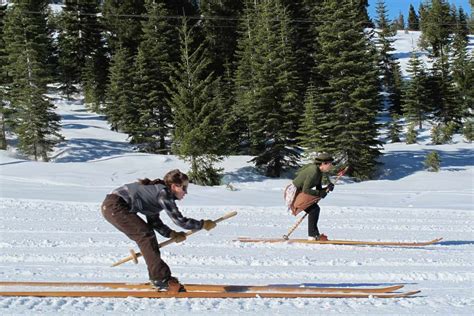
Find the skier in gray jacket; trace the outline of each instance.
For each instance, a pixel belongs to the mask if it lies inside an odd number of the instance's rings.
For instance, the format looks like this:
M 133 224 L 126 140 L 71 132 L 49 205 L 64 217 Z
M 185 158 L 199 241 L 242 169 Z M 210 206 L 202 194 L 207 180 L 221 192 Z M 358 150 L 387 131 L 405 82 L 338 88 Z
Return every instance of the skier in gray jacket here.
M 160 212 L 165 211 L 175 224 L 185 229 L 194 230 L 204 229 L 209 230 L 217 226 L 213 220 L 198 220 L 184 217 L 176 205 L 175 200 L 181 200 L 186 195 L 189 182 L 187 175 L 176 169 L 167 173 L 163 180 L 159 179 L 152 180 L 148 179 L 143 179 L 136 182 L 123 185 L 107 195 L 102 205 L 102 213 L 106 220 L 128 236 L 132 240 L 136 242 L 146 262 L 151 284 L 159 290 L 179 291 L 184 289 L 176 278 L 172 277 L 169 267 L 161 258 L 158 241 L 153 230 L 168 238 L 174 238 L 176 242 L 183 242 L 186 238 L 185 232 L 178 232 L 165 225 L 160 218 Z M 136 214 L 140 213 L 146 216 L 146 222 Z

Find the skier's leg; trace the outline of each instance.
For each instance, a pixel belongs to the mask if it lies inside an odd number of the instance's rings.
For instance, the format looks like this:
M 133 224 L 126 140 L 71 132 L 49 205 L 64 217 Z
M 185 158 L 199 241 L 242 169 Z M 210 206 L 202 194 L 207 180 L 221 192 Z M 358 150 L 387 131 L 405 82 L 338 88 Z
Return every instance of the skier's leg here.
M 320 209 L 319 205 L 315 203 L 309 207 L 304 211 L 308 213 L 308 236 L 311 237 L 317 237 L 319 236 L 318 223 L 320 213 Z
M 169 278 L 171 274 L 169 267 L 161 258 L 159 247 L 154 231 L 148 224 L 137 215 L 129 211 L 129 207 L 123 199 L 115 195 L 107 195 L 107 196 L 102 205 L 102 214 L 110 223 L 125 234 L 132 240 L 136 242 L 147 265 L 150 280 L 161 280 Z

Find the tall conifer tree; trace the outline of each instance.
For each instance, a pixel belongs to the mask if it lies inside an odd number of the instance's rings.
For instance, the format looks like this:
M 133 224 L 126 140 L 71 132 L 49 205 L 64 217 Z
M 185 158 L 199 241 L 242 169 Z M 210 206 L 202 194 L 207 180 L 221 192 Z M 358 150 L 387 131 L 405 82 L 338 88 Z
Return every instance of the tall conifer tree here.
M 0 5 L 0 149 L 7 149 L 7 141 L 6 134 L 8 126 L 7 126 L 11 110 L 7 102 L 7 85 L 10 80 L 7 70 L 7 55 L 5 49 L 4 33 L 3 29 L 6 9 L 7 9 L 7 4 L 4 5 Z
M 110 69 L 110 82 L 107 88 L 107 100 L 105 106 L 105 113 L 113 130 L 125 132 L 131 134 L 136 127 L 139 118 L 137 109 L 133 101 L 133 72 L 130 72 L 132 64 L 132 57 L 130 51 L 126 48 L 119 48 L 112 57 Z
M 378 37 L 377 39 L 378 49 L 380 56 L 380 63 L 383 88 L 385 92 L 385 102 L 391 112 L 401 114 L 401 106 L 400 102 L 401 96 L 401 78 L 400 69 L 397 62 L 392 53 L 395 50 L 392 45 L 394 41 L 393 36 L 397 33 L 391 29 L 387 11 L 384 0 L 378 0 L 376 9 L 377 15 L 376 24 Z
M 238 62 L 236 74 L 236 106 L 245 115 L 251 152 L 255 156 L 254 160 L 257 167 L 262 169 L 267 176 L 274 177 L 279 177 L 284 168 L 295 166 L 298 156 L 295 151 L 291 149 L 296 135 L 301 107 L 297 92 L 298 79 L 296 69 L 292 39 L 292 33 L 288 14 L 277 0 L 263 0 L 255 3 L 248 2 L 242 25 L 243 34 L 239 41 Z
M 381 143 L 377 139 L 379 126 L 376 121 L 377 112 L 380 108 L 378 72 L 377 61 L 375 49 L 364 31 L 363 24 L 359 22 L 355 14 L 354 2 L 350 0 L 336 2 L 330 1 L 324 2 L 322 13 L 325 21 L 318 27 L 320 51 L 315 56 L 317 63 L 316 70 L 322 80 L 314 83 L 318 90 L 318 97 L 328 116 L 329 122 L 324 131 L 326 137 L 322 150 L 330 152 L 353 167 L 352 175 L 360 179 L 365 179 L 371 177 L 377 165 L 376 159 L 381 155 L 379 150 Z
M 421 40 L 422 47 L 429 50 L 432 56 L 436 58 L 441 58 L 448 53 L 447 52 L 450 42 L 450 34 L 452 31 L 454 23 L 454 19 L 450 12 L 450 7 L 446 0 L 433 0 L 420 10 L 422 15 L 421 20 L 421 29 L 422 33 Z
M 119 1 L 115 0 L 104 0 L 103 2 L 102 9 L 103 17 L 108 36 L 108 43 L 113 55 L 116 49 L 126 48 L 132 55 L 135 55 L 142 37 L 141 15 L 145 13 L 145 0 L 123 0 Z
M 33 156 L 35 160 L 41 159 L 45 161 L 49 159 L 48 154 L 62 138 L 59 132 L 59 116 L 53 112 L 54 107 L 46 97 L 48 79 L 50 75 L 48 65 L 48 58 L 51 51 L 51 41 L 46 23 L 47 10 L 47 1 L 14 1 L 12 6 L 8 8 L 4 27 L 5 49 L 8 60 L 7 70 L 11 78 L 9 98 L 12 107 L 15 111 L 15 131 L 18 136 L 20 151 L 28 155 Z
M 456 26 L 453 37 L 452 45 L 451 68 L 456 91 L 460 98 L 459 100 L 462 112 L 462 117 L 466 119 L 474 108 L 473 92 L 474 94 L 474 69 L 473 65 L 474 57 L 469 55 L 468 48 L 469 41 L 468 40 L 466 18 L 462 9 L 459 9 Z
M 92 85 L 104 87 L 104 79 L 99 73 L 105 73 L 106 65 L 100 65 L 106 62 L 101 33 L 103 28 L 98 18 L 100 1 L 98 0 L 83 1 L 71 0 L 65 0 L 63 9 L 59 15 L 58 42 L 59 67 L 60 79 L 63 90 L 67 96 L 76 91 L 75 84 L 80 84 L 86 87 L 85 94 L 98 93 L 88 88 Z M 91 100 L 90 94 L 86 102 L 93 102 L 98 100 Z
M 323 129 L 320 123 L 324 123 L 321 118 L 326 116 L 317 103 L 316 90 L 314 86 L 310 84 L 305 95 L 304 108 L 304 112 L 301 121 L 300 127 L 298 131 L 299 135 L 298 138 L 298 144 L 305 149 L 305 155 L 309 157 L 314 155 L 320 151 L 321 145 L 324 141 L 324 134 Z
M 445 124 L 451 122 L 456 123 L 459 128 L 463 114 L 463 113 L 459 98 L 455 87 L 453 75 L 449 62 L 448 55 L 443 55 L 434 59 L 430 72 L 428 84 L 429 85 L 431 101 L 434 106 L 434 111 L 435 119 Z
M 407 69 L 410 78 L 404 90 L 403 101 L 403 112 L 408 121 L 413 123 L 418 124 L 419 129 L 422 129 L 422 124 L 428 117 L 429 112 L 431 108 L 429 101 L 427 86 L 427 75 L 424 69 L 424 67 L 416 52 L 412 52 Z
M 417 31 L 419 30 L 419 18 L 412 4 L 411 3 L 409 8 L 408 25 L 408 30 Z
M 189 174 L 192 182 L 203 185 L 216 185 L 220 182 L 219 170 L 213 165 L 222 159 L 222 154 L 224 146 L 226 132 L 222 130 L 222 124 L 223 110 L 218 89 L 218 80 L 209 69 L 210 61 L 206 55 L 202 42 L 196 49 L 193 45 L 193 33 L 184 17 L 180 31 L 180 61 L 173 69 L 170 81 L 167 89 L 170 96 L 168 100 L 169 105 L 173 110 L 174 121 L 173 142 L 173 151 L 192 165 Z
M 200 8 L 202 19 L 201 27 L 202 27 L 207 49 L 211 63 L 211 67 L 217 76 L 223 76 L 227 68 L 231 69 L 235 58 L 234 53 L 236 48 L 238 35 L 237 33 L 238 21 L 243 9 L 243 5 L 242 1 L 228 0 L 200 0 Z
M 172 125 L 171 110 L 165 99 L 168 97 L 165 86 L 169 82 L 171 57 L 174 51 L 172 48 L 171 27 L 167 18 L 170 14 L 162 3 L 157 4 L 156 1 L 148 0 L 146 4 L 148 18 L 143 23 L 143 39 L 139 47 L 137 57 L 135 62 L 134 97 L 134 104 L 136 104 L 138 109 L 138 115 L 137 126 L 131 131 L 132 137 L 136 143 L 139 143 L 142 150 L 149 152 L 167 152 L 166 136 L 167 138 Z

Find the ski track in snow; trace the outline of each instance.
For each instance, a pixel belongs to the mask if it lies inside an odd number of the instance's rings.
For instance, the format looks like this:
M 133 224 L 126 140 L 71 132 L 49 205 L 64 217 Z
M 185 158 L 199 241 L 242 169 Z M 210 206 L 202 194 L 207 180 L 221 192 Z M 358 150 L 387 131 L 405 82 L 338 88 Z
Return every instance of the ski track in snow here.
M 323 286 L 369 286 L 405 284 L 406 290 L 423 290 L 417 297 L 405 299 L 210 299 L 170 299 L 28 298 L 0 297 L 0 314 L 46 314 L 67 313 L 104 314 L 110 312 L 117 314 L 141 313 L 146 315 L 176 313 L 211 314 L 216 312 L 227 315 L 248 314 L 269 315 L 295 313 L 377 313 L 387 309 L 390 313 L 457 314 L 473 312 L 474 299 L 472 295 L 474 275 L 473 265 L 474 243 L 469 210 L 418 209 L 327 207 L 321 212 L 320 227 L 336 239 L 388 240 L 397 241 L 424 241 L 439 237 L 445 237 L 441 243 L 424 247 L 379 247 L 323 245 L 247 244 L 234 241 L 239 236 L 277 237 L 295 222 L 295 218 L 286 214 L 282 208 L 236 207 L 238 214 L 233 220 L 221 222 L 214 231 L 197 233 L 179 246 L 172 245 L 162 249 L 164 260 L 169 263 L 174 274 L 186 283 L 281 284 L 317 284 Z M 0 219 L 0 279 L 22 281 L 40 280 L 57 281 L 121 281 L 138 282 L 147 280 L 146 267 L 142 261 L 137 265 L 127 263 L 112 269 L 110 264 L 128 255 L 128 249 L 137 247 L 101 217 L 98 203 L 85 203 L 1 198 Z M 232 209 L 224 206 L 209 207 L 205 210 L 201 207 L 184 207 L 184 215 L 197 218 L 215 218 Z M 295 238 L 305 238 L 306 222 L 294 234 Z

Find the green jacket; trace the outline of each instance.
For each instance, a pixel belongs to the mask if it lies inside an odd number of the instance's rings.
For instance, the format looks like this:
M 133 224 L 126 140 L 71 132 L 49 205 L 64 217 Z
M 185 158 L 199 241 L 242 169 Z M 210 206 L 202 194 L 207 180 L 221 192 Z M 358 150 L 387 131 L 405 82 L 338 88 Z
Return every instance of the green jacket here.
M 312 163 L 303 167 L 297 172 L 297 176 L 293 181 L 293 183 L 299 191 L 315 196 L 322 196 L 325 191 L 322 187 L 322 178 L 323 174 L 319 168 L 319 165 Z

